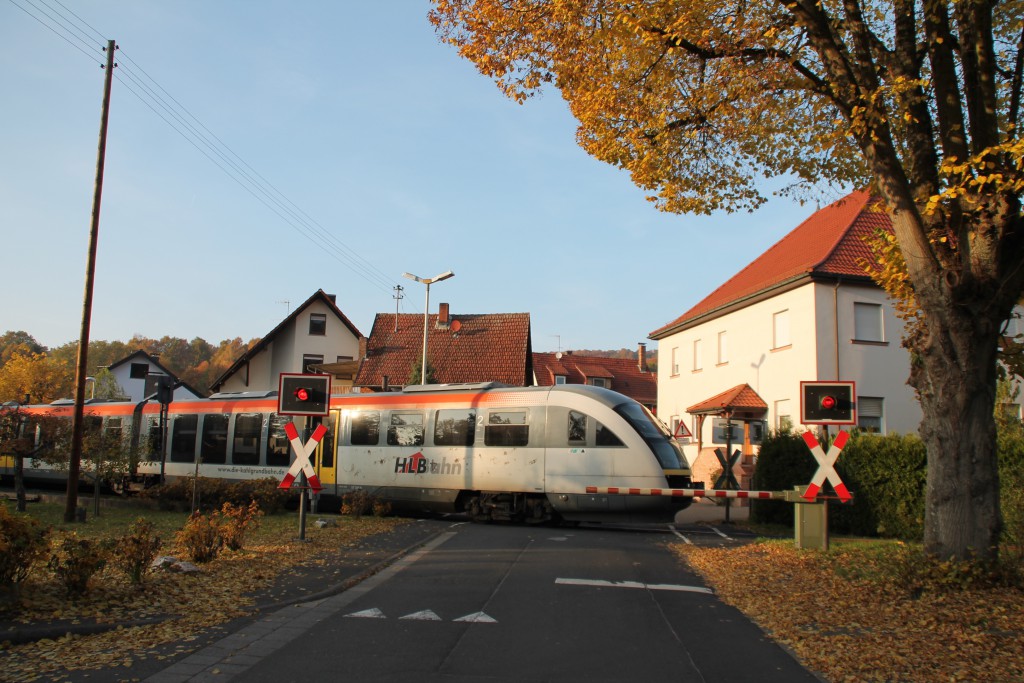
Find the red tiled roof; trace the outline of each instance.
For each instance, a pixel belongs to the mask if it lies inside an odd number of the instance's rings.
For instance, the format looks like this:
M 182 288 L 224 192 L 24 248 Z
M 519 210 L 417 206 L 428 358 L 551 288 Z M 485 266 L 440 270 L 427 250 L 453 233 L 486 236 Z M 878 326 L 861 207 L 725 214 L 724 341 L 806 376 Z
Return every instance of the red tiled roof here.
M 871 280 L 859 262 L 873 260 L 870 249 L 863 239 L 878 229 L 891 230 L 891 221 L 878 200 L 865 191 L 857 191 L 816 212 L 743 269 L 678 318 L 651 333 L 650 338 L 659 339 L 675 332 L 682 326 L 743 301 L 791 282 L 817 277 Z
M 745 411 L 766 411 L 768 407 L 765 401 L 747 384 L 741 384 L 704 401 L 687 408 L 686 412 L 690 414 L 729 412 L 738 410 Z
M 648 406 L 656 405 L 657 399 L 657 381 L 656 374 L 651 372 L 641 372 L 637 361 L 629 358 L 613 358 L 579 355 L 569 352 L 561 354 L 561 358 L 557 358 L 555 353 L 535 352 L 532 357 L 537 386 L 551 386 L 555 384 L 555 375 L 565 376 L 567 384 L 586 384 L 588 378 L 599 378 L 610 379 L 610 388 Z
M 428 365 L 434 369 L 434 378 L 438 383 L 481 382 L 493 381 L 518 386 L 532 385 L 532 371 L 530 317 L 528 313 L 505 314 L 449 314 L 450 325 L 445 329 L 437 327 L 437 315 L 430 315 L 428 323 Z M 407 384 L 416 365 L 421 361 L 424 317 L 419 314 L 382 314 L 376 315 L 366 346 L 366 356 L 355 381 L 356 386 L 381 387 L 385 376 L 392 387 Z

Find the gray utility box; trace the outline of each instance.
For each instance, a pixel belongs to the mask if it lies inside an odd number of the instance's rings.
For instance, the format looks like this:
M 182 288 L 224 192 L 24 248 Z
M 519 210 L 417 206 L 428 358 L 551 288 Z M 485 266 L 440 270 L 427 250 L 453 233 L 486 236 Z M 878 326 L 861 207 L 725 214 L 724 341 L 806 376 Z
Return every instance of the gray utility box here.
M 785 501 L 795 503 L 794 524 L 794 532 L 795 546 L 798 548 L 828 550 L 829 546 L 827 501 L 821 500 L 813 502 L 808 501 L 802 497 L 802 493 L 806 490 L 807 486 L 796 486 L 793 491 L 787 491 Z

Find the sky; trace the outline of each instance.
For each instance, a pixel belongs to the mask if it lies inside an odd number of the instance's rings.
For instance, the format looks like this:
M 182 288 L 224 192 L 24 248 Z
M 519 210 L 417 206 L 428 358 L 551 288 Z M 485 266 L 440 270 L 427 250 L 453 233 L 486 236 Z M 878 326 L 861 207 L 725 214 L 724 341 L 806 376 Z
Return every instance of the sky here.
M 776 197 L 755 213 L 688 216 L 659 213 L 624 172 L 587 156 L 575 143 L 576 124 L 557 90 L 517 105 L 437 37 L 427 19 L 428 1 L 154 0 L 0 0 L 0 93 L 0 229 L 5 295 L 0 300 L 0 331 L 24 331 L 49 348 L 78 340 L 81 325 L 103 92 L 106 40 L 118 42 L 107 134 L 90 339 L 125 342 L 133 336 L 220 340 L 261 338 L 319 289 L 336 296 L 339 309 L 367 336 L 377 313 L 424 313 L 425 287 L 402 273 L 429 278 L 451 269 L 456 276 L 430 287 L 430 310 L 448 302 L 452 314 L 530 313 L 534 351 L 657 347 L 647 335 L 678 317 L 809 216 L 815 207 Z

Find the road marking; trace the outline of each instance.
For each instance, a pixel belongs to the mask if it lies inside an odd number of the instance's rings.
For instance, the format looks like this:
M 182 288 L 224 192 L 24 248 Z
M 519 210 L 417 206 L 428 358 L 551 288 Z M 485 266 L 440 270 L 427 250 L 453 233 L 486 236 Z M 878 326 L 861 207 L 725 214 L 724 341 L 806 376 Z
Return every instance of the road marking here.
M 477 612 L 452 620 L 455 622 L 484 623 L 497 623 L 497 621 L 483 612 Z
M 632 588 L 638 588 L 650 590 L 661 590 L 683 592 L 692 592 L 706 594 L 713 594 L 712 590 L 705 587 L 668 584 L 648 584 L 640 582 L 630 581 L 614 581 L 585 579 L 557 578 L 555 583 L 565 585 L 575 585 L 597 587 Z
M 407 620 L 417 620 L 436 621 L 440 621 L 441 619 L 436 613 L 429 609 L 427 610 L 423 610 L 400 617 L 400 619 Z
M 376 608 L 369 609 L 344 615 L 345 617 L 362 618 L 376 618 L 381 619 L 386 618 L 383 612 Z
M 717 534 L 721 537 L 727 540 L 732 540 L 732 538 L 724 533 L 716 527 L 712 526 L 710 528 Z
M 693 543 L 687 536 L 683 534 L 671 524 L 667 526 L 671 532 L 678 537 L 684 541 L 687 545 L 692 545 Z

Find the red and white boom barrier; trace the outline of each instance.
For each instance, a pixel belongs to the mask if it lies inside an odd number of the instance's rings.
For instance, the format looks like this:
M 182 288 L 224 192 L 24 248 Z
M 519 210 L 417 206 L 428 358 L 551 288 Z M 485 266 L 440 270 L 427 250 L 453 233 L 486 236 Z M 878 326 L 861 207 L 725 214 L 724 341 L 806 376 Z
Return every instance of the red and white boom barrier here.
M 684 497 L 732 498 L 755 499 L 774 499 L 781 500 L 785 498 L 786 493 L 781 491 L 720 490 L 690 489 L 633 488 L 619 487 L 600 487 L 588 486 L 585 492 L 590 494 L 631 495 Z

